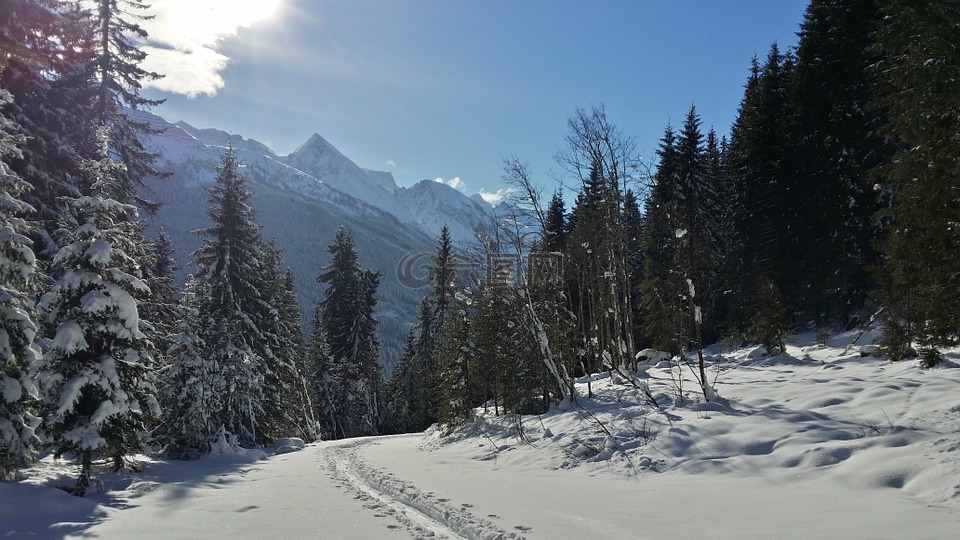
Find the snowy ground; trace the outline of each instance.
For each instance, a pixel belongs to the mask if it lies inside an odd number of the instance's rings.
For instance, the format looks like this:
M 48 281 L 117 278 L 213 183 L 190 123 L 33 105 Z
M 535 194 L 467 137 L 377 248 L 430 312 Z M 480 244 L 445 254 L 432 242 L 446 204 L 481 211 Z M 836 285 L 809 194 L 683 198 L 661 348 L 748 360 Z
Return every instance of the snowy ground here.
M 99 474 L 105 491 L 80 499 L 49 486 L 68 483 L 75 467 L 45 459 L 21 484 L 0 484 L 0 536 L 138 538 L 400 538 L 423 537 L 480 538 L 955 538 L 960 525 L 960 353 L 953 351 L 943 366 L 922 371 L 915 362 L 892 363 L 858 354 L 859 346 L 848 347 L 856 332 L 832 337 L 825 348 L 815 344 L 812 335 L 797 336 L 785 355 L 769 358 L 749 349 L 727 355 L 710 370 L 722 401 L 708 404 L 696 398 L 696 384 L 686 379 L 681 402 L 675 385 L 679 370 L 665 362 L 647 368 L 647 378 L 664 411 L 651 410 L 631 384 L 602 375 L 592 380 L 593 398 L 581 398 L 580 406 L 522 419 L 523 437 L 519 437 L 516 418 L 483 416 L 448 438 L 433 430 L 425 434 L 316 443 L 299 452 L 274 455 L 250 451 L 185 462 L 144 461 L 142 473 Z

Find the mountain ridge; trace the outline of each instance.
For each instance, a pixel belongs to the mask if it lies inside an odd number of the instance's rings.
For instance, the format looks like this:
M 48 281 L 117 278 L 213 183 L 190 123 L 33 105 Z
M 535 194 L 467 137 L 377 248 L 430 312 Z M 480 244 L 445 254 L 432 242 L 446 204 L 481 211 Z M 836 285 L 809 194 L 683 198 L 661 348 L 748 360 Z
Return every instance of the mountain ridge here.
M 208 226 L 207 189 L 213 185 L 223 149 L 232 144 L 242 165 L 263 235 L 283 251 L 286 264 L 293 272 L 303 320 L 308 327 L 315 307 L 323 292 L 315 278 L 330 258 L 326 250 L 339 226 L 344 225 L 353 233 L 362 265 L 382 273 L 376 316 L 381 325 L 382 363 L 388 374 L 399 355 L 423 293 L 422 272 L 406 267 L 411 260 L 423 265 L 430 260 L 441 226 L 449 225 L 455 243 L 464 248 L 473 241 L 475 229 L 493 216 L 489 209 L 448 185 L 426 180 L 409 187 L 398 187 L 391 173 L 360 168 L 319 134 L 312 135 L 302 146 L 282 157 L 260 142 L 214 128 L 197 128 L 183 121 L 171 123 L 154 114 L 134 110 L 132 114 L 158 131 L 144 141 L 148 150 L 159 154 L 158 169 L 172 174 L 165 180 L 149 179 L 147 198 L 162 204 L 147 230 L 152 235 L 162 226 L 175 245 L 181 281 L 190 271 L 190 254 L 201 246 L 200 239 L 191 232 Z

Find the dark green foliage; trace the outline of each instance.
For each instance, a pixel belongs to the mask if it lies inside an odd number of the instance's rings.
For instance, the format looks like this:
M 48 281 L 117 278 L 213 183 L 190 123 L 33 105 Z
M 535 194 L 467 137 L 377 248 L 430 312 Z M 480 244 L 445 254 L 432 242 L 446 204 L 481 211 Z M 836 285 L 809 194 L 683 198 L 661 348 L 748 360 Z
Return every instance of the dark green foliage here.
M 791 167 L 792 145 L 790 122 L 793 107 L 788 98 L 788 89 L 793 70 L 793 58 L 781 54 L 777 45 L 772 45 L 762 70 L 755 61 L 737 120 L 733 128 L 729 150 L 727 175 L 737 196 L 733 218 L 741 248 L 728 256 L 738 257 L 739 275 L 726 277 L 726 287 L 739 297 L 743 306 L 739 313 L 742 319 L 730 321 L 726 325 L 731 328 L 749 329 L 747 337 L 756 339 L 759 335 L 782 334 L 786 329 L 777 327 L 785 321 L 765 318 L 762 314 L 785 308 L 784 292 L 797 291 L 797 267 L 792 262 L 797 246 L 796 236 L 791 224 L 798 210 L 794 204 L 798 196 L 797 175 Z
M 320 421 L 327 438 L 338 438 L 379 434 L 381 425 L 380 406 L 382 379 L 379 364 L 379 342 L 377 338 L 377 322 L 373 317 L 380 274 L 369 270 L 361 269 L 352 236 L 346 228 L 341 226 L 328 250 L 334 256 L 317 280 L 327 286 L 314 325 L 322 327 L 322 334 L 315 334 L 313 349 L 315 374 L 314 379 L 320 406 Z
M 422 299 L 416 323 L 409 337 L 400 372 L 394 374 L 391 386 L 394 392 L 400 392 L 392 400 L 403 405 L 398 415 L 398 429 L 402 431 L 422 431 L 434 423 L 451 417 L 450 402 L 456 402 L 458 411 L 465 401 L 454 395 L 454 386 L 458 391 L 466 388 L 460 381 L 467 366 L 459 351 L 464 330 L 455 327 L 460 323 L 450 325 L 445 345 L 441 335 L 447 325 L 447 318 L 455 303 L 457 277 L 454 263 L 452 242 L 448 228 L 443 226 L 428 271 L 429 294 Z M 441 345 L 445 348 L 446 356 L 441 355 Z
M 163 75 L 145 70 L 140 65 L 147 54 L 136 45 L 148 37 L 140 22 L 154 18 L 144 13 L 150 6 L 138 0 L 97 0 L 93 13 L 93 42 L 95 54 L 93 60 L 84 65 L 83 74 L 92 90 L 92 100 L 86 114 L 107 136 L 109 154 L 124 164 L 109 196 L 119 201 L 155 212 L 157 205 L 146 200 L 140 193 L 147 188 L 143 181 L 147 176 L 160 177 L 166 176 L 153 166 L 157 156 L 145 149 L 139 136 L 152 131 L 147 123 L 135 120 L 123 108 L 136 109 L 147 108 L 161 104 L 164 100 L 151 100 L 140 95 L 139 91 L 144 81 L 161 79 Z
M 960 236 L 956 225 L 960 220 L 960 37 L 960 10 L 954 5 L 932 1 L 912 2 L 880 1 L 881 17 L 877 39 L 877 50 L 881 57 L 874 70 L 874 104 L 888 119 L 882 131 L 896 147 L 896 156 L 879 168 L 884 192 L 890 199 L 890 207 L 878 214 L 886 235 L 879 245 L 883 258 L 877 273 L 882 289 L 879 298 L 887 308 L 886 340 L 898 344 L 887 349 L 895 357 L 902 357 L 896 349 L 907 350 L 914 339 L 926 350 L 954 344 L 960 335 L 960 315 L 955 307 L 960 304 Z
M 789 295 L 800 318 L 814 321 L 818 326 L 833 323 L 847 324 L 853 314 L 863 306 L 866 289 L 871 286 L 864 269 L 877 261 L 872 244 L 876 230 L 869 222 L 878 208 L 878 193 L 872 188 L 875 181 L 872 169 L 889 157 L 888 146 L 880 134 L 881 117 L 868 103 L 871 94 L 866 72 L 876 63 L 877 55 L 872 43 L 879 14 L 875 0 L 816 0 L 808 7 L 801 30 L 791 97 L 795 107 L 795 162 L 801 185 L 790 195 L 799 202 L 792 224 L 797 240 L 798 294 Z
M 569 240 L 569 232 L 563 198 L 559 192 L 555 192 L 552 197 L 547 209 L 545 218 L 546 222 L 546 227 L 542 244 L 542 251 L 549 253 L 563 253 L 567 251 Z
M 681 277 L 674 265 L 677 255 L 677 192 L 676 187 L 678 175 L 676 138 L 672 128 L 667 126 L 658 150 L 659 164 L 646 205 L 642 243 L 644 267 L 644 279 L 640 285 L 640 297 L 642 304 L 642 326 L 646 337 L 654 348 L 678 354 L 682 351 L 683 308 L 680 303 Z

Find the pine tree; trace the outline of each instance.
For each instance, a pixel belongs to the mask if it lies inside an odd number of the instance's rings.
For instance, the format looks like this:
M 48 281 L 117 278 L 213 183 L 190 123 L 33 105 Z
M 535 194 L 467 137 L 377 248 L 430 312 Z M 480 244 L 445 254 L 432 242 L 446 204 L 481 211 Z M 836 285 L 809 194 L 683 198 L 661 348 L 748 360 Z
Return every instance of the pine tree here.
M 341 226 L 328 249 L 333 258 L 316 280 L 327 286 L 321 304 L 320 321 L 324 328 L 326 342 L 331 360 L 331 399 L 338 412 L 334 433 L 327 435 L 336 438 L 378 434 L 380 426 L 380 395 L 382 383 L 379 362 L 379 342 L 377 336 L 377 322 L 373 317 L 380 274 L 360 268 L 358 256 L 352 236 L 346 228 Z
M 957 192 L 960 187 L 960 89 L 958 85 L 960 70 L 960 8 L 954 3 L 932 1 L 910 2 L 890 0 L 881 2 L 881 19 L 877 39 L 880 60 L 874 69 L 875 106 L 888 118 L 883 132 L 896 146 L 896 156 L 879 169 L 883 189 L 892 202 L 879 216 L 885 228 L 885 237 L 879 247 L 885 257 L 877 273 L 884 290 L 881 300 L 886 308 L 885 329 L 886 350 L 894 358 L 904 357 L 914 339 L 922 346 L 928 363 L 934 363 L 939 356 L 937 348 L 955 343 L 960 335 L 960 317 L 956 308 L 960 301 L 960 239 L 956 225 L 960 219 Z
M 418 312 L 417 321 L 413 329 L 414 335 L 411 345 L 410 367 L 415 395 L 410 404 L 410 421 L 413 431 L 422 431 L 437 421 L 437 389 L 439 385 L 438 374 L 438 361 L 436 357 L 436 343 L 434 311 L 429 297 L 424 297 L 421 302 Z
M 412 363 L 415 335 L 411 327 L 407 337 L 403 353 L 397 362 L 385 387 L 384 414 L 385 428 L 384 433 L 404 433 L 417 431 L 412 417 L 414 405 L 419 394 L 416 389 Z
M 657 153 L 659 161 L 652 189 L 646 202 L 642 240 L 644 263 L 644 279 L 640 286 L 640 296 L 643 316 L 642 323 L 644 334 L 651 342 L 653 347 L 677 355 L 683 351 L 684 344 L 681 338 L 683 325 L 682 318 L 683 309 L 680 303 L 681 279 L 674 265 L 677 258 L 678 202 L 677 186 L 679 173 L 677 164 L 678 156 L 676 137 L 672 127 L 668 125 L 662 138 Z
M 596 213 L 594 220 L 583 220 L 578 207 L 573 211 L 574 232 L 572 238 L 573 246 L 589 252 L 580 256 L 580 269 L 587 269 L 578 292 L 578 308 L 585 307 L 591 318 L 590 326 L 580 326 L 586 329 L 584 344 L 596 344 L 594 352 L 584 355 L 590 363 L 609 368 L 619 368 L 633 364 L 634 358 L 632 293 L 629 285 L 627 229 L 624 218 L 624 197 L 635 166 L 635 144 L 607 119 L 604 107 L 594 107 L 589 113 L 580 109 L 568 122 L 567 152 L 560 156 L 561 164 L 578 179 Z M 578 235 L 577 230 L 586 231 L 591 229 L 596 233 L 588 239 Z M 575 311 L 579 317 L 583 310 Z M 596 192 L 586 193 L 588 189 Z
M 549 253 L 564 253 L 567 251 L 569 236 L 569 231 L 566 220 L 566 215 L 564 203 L 561 193 L 557 191 L 553 195 L 547 209 L 546 216 L 546 223 L 547 227 L 544 232 L 543 245 L 543 251 Z
M 41 420 L 35 415 L 39 393 L 31 372 L 35 370 L 41 353 L 34 341 L 39 329 L 32 299 L 37 287 L 37 264 L 29 237 L 34 226 L 23 217 L 34 210 L 19 198 L 31 187 L 16 175 L 7 165 L 8 159 L 16 157 L 24 138 L 14 136 L 12 122 L 0 115 L 0 479 L 8 478 L 14 467 L 31 462 L 35 455 L 35 445 L 40 441 L 34 434 Z M 0 106 L 13 98 L 4 90 L 0 89 Z
M 89 480 L 93 453 L 102 452 L 112 457 L 116 468 L 122 467 L 122 456 L 142 450 L 146 421 L 159 415 L 154 378 L 153 345 L 141 330 L 137 303 L 150 293 L 137 262 L 130 254 L 144 251 L 140 224 L 135 221 L 136 208 L 105 197 L 116 179 L 112 174 L 123 166 L 105 158 L 87 165 L 93 195 L 67 201 L 78 221 L 63 223 L 58 235 L 62 246 L 53 261 L 54 286 L 41 300 L 40 306 L 54 334 L 45 356 L 49 377 L 47 433 L 52 437 L 58 456 L 68 452 L 80 452 L 83 458 L 77 493 L 82 494 Z
M 147 256 L 143 264 L 144 281 L 150 288 L 152 294 L 140 307 L 141 315 L 144 319 L 150 321 L 152 326 L 147 332 L 157 349 L 157 365 L 164 366 L 168 364 L 167 351 L 172 344 L 171 336 L 179 331 L 181 313 L 178 307 L 180 292 L 175 282 L 175 274 L 179 268 L 175 260 L 175 252 L 172 242 L 161 226 L 156 238 L 149 247 Z
M 454 301 L 455 293 L 455 283 L 456 275 L 453 266 L 453 259 L 452 242 L 449 229 L 445 224 L 442 228 L 432 262 L 429 268 L 429 280 L 431 288 L 431 297 L 434 314 L 433 322 L 436 326 L 431 330 L 437 334 L 445 324 L 447 314 Z
M 736 325 L 746 330 L 749 337 L 765 345 L 770 352 L 782 351 L 790 316 L 787 310 L 787 292 L 797 289 L 799 271 L 791 261 L 797 245 L 795 231 L 790 228 L 797 211 L 795 204 L 798 194 L 797 176 L 792 165 L 790 119 L 793 114 L 787 91 L 793 70 L 792 58 L 781 54 L 775 43 L 771 48 L 762 70 L 755 63 L 732 134 L 730 162 L 730 175 L 739 196 L 736 219 L 739 238 L 743 245 L 741 277 L 737 278 L 735 287 L 742 292 L 745 320 Z
M 473 394 L 471 386 L 471 369 L 473 350 L 470 334 L 470 318 L 466 303 L 458 301 L 453 303 L 448 310 L 444 326 L 439 330 L 437 355 L 442 360 L 438 375 L 438 397 L 437 420 L 451 430 L 468 420 L 473 406 Z
M 394 390 L 402 393 L 401 402 L 408 431 L 422 431 L 437 421 L 444 421 L 451 415 L 447 404 L 452 400 L 467 403 L 457 398 L 451 398 L 451 385 L 459 384 L 468 365 L 463 363 L 459 351 L 459 345 L 451 343 L 444 345 L 442 335 L 452 310 L 461 309 L 454 307 L 458 280 L 454 266 L 454 255 L 449 228 L 443 226 L 428 269 L 428 280 L 429 292 L 421 301 L 415 326 L 412 330 L 405 354 L 406 364 L 400 374 L 405 379 L 395 379 Z M 463 340 L 463 327 L 455 331 L 448 329 L 457 337 L 447 336 L 455 340 Z M 459 390 L 467 391 L 467 386 L 458 386 Z
M 600 260 L 599 241 L 604 238 L 603 232 L 607 225 L 604 219 L 604 193 L 603 182 L 598 168 L 594 168 L 581 189 L 570 217 L 571 228 L 568 272 L 570 273 L 568 284 L 571 309 L 578 323 L 577 336 L 576 341 L 580 350 L 578 374 L 592 373 L 600 369 L 602 365 L 601 352 L 594 334 L 596 314 L 599 308 L 597 304 L 597 289 L 602 286 L 599 282 L 602 271 Z
M 89 114 L 96 126 L 105 132 L 109 145 L 109 153 L 125 166 L 117 174 L 117 181 L 108 195 L 121 202 L 136 205 L 153 213 L 158 206 L 142 197 L 141 192 L 147 189 L 144 179 L 149 176 L 161 178 L 167 176 L 156 169 L 153 164 L 158 156 L 146 150 L 141 140 L 142 135 L 156 132 L 148 123 L 132 119 L 124 108 L 136 110 L 159 105 L 164 101 L 144 98 L 139 91 L 144 81 L 158 80 L 164 76 L 144 69 L 139 66 L 147 54 L 136 45 L 149 36 L 140 23 L 152 19 L 152 15 L 143 14 L 150 6 L 138 0 L 97 0 L 93 16 L 95 55 L 93 61 L 86 64 L 86 76 L 93 91 Z
M 871 170 L 888 157 L 888 147 L 880 133 L 881 116 L 868 103 L 871 93 L 867 74 L 877 60 L 873 42 L 879 14 L 875 0 L 815 0 L 808 5 L 800 34 L 795 74 L 792 80 L 791 100 L 795 105 L 797 139 L 793 150 L 797 155 L 795 162 L 802 185 L 792 196 L 798 201 L 793 225 L 798 243 L 796 265 L 799 269 L 798 294 L 791 295 L 791 302 L 799 306 L 802 318 L 815 321 L 818 325 L 834 323 L 845 325 L 863 304 L 866 290 L 871 285 L 865 270 L 877 261 L 872 244 L 876 238 L 870 220 L 878 208 L 878 192 L 873 189 L 875 182 Z
M 84 175 L 82 170 L 83 160 L 95 157 L 81 155 L 80 148 L 88 147 L 92 130 L 81 106 L 89 101 L 89 89 L 75 72 L 92 60 L 87 14 L 78 3 L 55 0 L 10 0 L 0 12 L 0 26 L 3 30 L 3 54 L 0 60 L 0 87 L 10 91 L 15 101 L 0 105 L 5 115 L 25 138 L 20 147 L 21 152 L 8 161 L 9 168 L 34 188 L 24 194 L 24 200 L 34 209 L 29 217 L 39 224 L 33 236 L 35 252 L 45 265 L 54 255 L 59 247 L 52 239 L 58 213 L 62 210 L 61 197 L 79 197 Z
M 280 357 L 284 359 L 283 365 L 284 371 L 282 378 L 282 412 L 285 417 L 285 425 L 300 437 L 309 441 L 319 438 L 309 384 L 307 380 L 307 364 L 303 331 L 300 316 L 300 306 L 297 299 L 292 271 L 288 268 L 283 275 L 281 288 L 277 297 L 277 309 L 281 325 L 280 332 L 282 340 Z
M 333 362 L 330 355 L 326 335 L 326 329 L 323 323 L 323 305 L 318 303 L 314 315 L 312 332 L 309 345 L 307 362 L 312 393 L 315 397 L 314 405 L 315 409 L 315 415 L 321 435 L 326 439 L 345 437 L 345 429 L 339 421 L 340 417 L 337 397 L 334 393 L 333 380 Z
M 171 363 L 161 371 L 161 402 L 163 414 L 163 421 L 158 431 L 158 439 L 164 446 L 164 453 L 172 459 L 194 459 L 208 453 L 220 425 L 215 424 L 217 412 L 216 399 L 224 389 L 216 360 L 205 358 L 205 344 L 197 333 L 200 326 L 199 300 L 206 295 L 199 284 L 192 276 L 187 281 L 177 311 L 180 315 L 177 333 L 170 336 L 170 348 L 165 352 Z
M 264 381 L 269 368 L 268 359 L 272 354 L 273 336 L 266 334 L 272 321 L 272 307 L 259 291 L 268 276 L 263 269 L 264 247 L 254 211 L 248 202 L 251 194 L 242 175 L 232 147 L 228 147 L 222 156 L 215 185 L 210 189 L 209 211 L 212 227 L 195 232 L 203 238 L 203 246 L 193 254 L 196 276 L 205 295 L 199 302 L 199 326 L 197 333 L 205 345 L 204 356 L 219 367 L 223 391 L 213 413 L 215 426 L 231 434 L 241 446 L 251 447 L 259 443 L 270 443 L 269 434 L 262 432 L 265 410 Z
M 262 326 L 265 342 L 264 364 L 264 432 L 273 438 L 296 435 L 307 440 L 313 440 L 312 406 L 306 392 L 307 384 L 303 375 L 303 332 L 300 320 L 300 310 L 291 273 L 282 271 L 283 261 L 282 253 L 270 243 L 264 243 L 260 266 L 264 275 L 260 283 L 259 292 L 268 309 Z

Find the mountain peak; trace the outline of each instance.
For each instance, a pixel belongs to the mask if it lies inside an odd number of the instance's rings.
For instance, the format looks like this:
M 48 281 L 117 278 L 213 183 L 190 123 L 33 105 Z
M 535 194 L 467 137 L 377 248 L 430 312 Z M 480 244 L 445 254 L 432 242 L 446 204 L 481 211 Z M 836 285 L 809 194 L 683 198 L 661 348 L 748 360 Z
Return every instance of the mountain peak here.
M 302 158 L 310 156 L 315 158 L 329 154 L 340 159 L 347 159 L 339 150 L 317 133 L 314 133 L 308 140 L 290 154 L 288 157 L 293 158 Z

